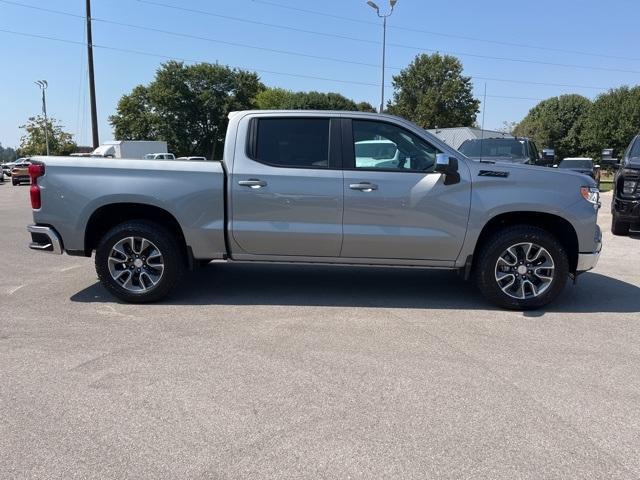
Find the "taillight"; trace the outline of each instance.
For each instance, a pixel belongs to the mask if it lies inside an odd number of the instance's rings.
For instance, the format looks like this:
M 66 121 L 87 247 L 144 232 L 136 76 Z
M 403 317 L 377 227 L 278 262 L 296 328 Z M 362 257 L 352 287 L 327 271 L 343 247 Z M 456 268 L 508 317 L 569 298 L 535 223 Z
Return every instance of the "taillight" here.
M 42 204 L 41 199 L 41 193 L 40 188 L 37 182 L 37 179 L 45 174 L 45 165 L 40 163 L 31 163 L 28 168 L 29 175 L 31 180 L 30 195 L 32 209 L 40 209 Z

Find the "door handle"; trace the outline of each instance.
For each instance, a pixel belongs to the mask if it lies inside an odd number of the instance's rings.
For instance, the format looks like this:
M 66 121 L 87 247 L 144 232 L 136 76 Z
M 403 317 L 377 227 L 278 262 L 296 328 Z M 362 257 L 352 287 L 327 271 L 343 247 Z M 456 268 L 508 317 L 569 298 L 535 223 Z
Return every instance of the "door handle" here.
M 378 189 L 378 185 L 367 182 L 362 182 L 360 183 L 350 184 L 350 189 L 354 190 L 358 190 L 364 192 L 370 192 Z
M 258 189 L 266 186 L 268 182 L 257 179 L 251 179 L 247 180 L 243 180 L 238 182 L 239 185 L 249 187 L 253 189 Z

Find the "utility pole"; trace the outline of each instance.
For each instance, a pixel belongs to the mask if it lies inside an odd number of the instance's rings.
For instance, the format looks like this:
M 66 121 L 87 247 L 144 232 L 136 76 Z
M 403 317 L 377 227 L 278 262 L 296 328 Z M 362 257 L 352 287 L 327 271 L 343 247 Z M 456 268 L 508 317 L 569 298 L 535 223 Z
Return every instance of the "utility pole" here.
M 384 109 L 385 81 L 385 72 L 386 50 L 386 32 L 387 18 L 391 16 L 397 3 L 397 0 L 389 0 L 390 7 L 390 11 L 386 14 L 382 14 L 377 4 L 370 0 L 366 3 L 377 12 L 378 17 L 383 19 L 383 31 L 382 54 L 382 72 L 381 95 L 381 101 L 379 109 L 379 113 L 383 113 Z
M 48 122 L 46 106 L 46 90 L 48 86 L 48 82 L 45 80 L 39 80 L 35 82 L 38 85 L 42 92 L 42 110 L 44 117 L 44 128 L 46 148 L 46 155 L 48 156 L 50 155 L 48 133 Z
M 94 69 L 93 58 L 92 27 L 91 12 L 91 7 L 90 0 L 86 0 L 86 22 L 87 38 L 88 60 L 89 87 L 90 95 L 91 120 L 92 126 L 92 141 L 94 150 L 99 146 L 99 142 L 97 118 L 96 98 L 95 89 Z

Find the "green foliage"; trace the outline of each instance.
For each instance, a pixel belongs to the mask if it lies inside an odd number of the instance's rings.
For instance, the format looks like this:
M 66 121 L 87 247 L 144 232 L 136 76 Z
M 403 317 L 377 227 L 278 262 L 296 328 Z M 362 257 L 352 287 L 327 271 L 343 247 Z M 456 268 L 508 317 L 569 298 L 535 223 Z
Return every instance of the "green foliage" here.
M 603 148 L 613 148 L 616 156 L 621 157 L 632 138 L 640 132 L 640 85 L 632 88 L 625 86 L 607 92 L 598 96 L 593 104 L 589 114 L 584 123 L 584 127 L 581 133 L 581 139 L 585 153 L 595 157 L 599 157 Z
M 462 75 L 463 66 L 457 58 L 447 55 L 436 54 L 430 55 L 422 54 L 417 56 L 411 64 L 397 75 L 393 77 L 393 85 L 395 90 L 392 101 L 388 105 L 388 112 L 406 118 L 424 128 L 467 126 L 473 125 L 481 103 L 473 97 L 471 79 Z
M 366 111 L 375 111 L 371 105 L 366 102 L 356 103 L 340 94 L 331 92 L 325 93 L 313 91 L 309 92 L 294 92 L 280 88 L 268 88 L 257 94 L 255 99 L 258 109 L 274 110 L 278 109 L 301 110 L 327 110 Z
M 5 163 L 14 161 L 17 157 L 17 153 L 13 148 L 7 147 L 3 147 L 0 143 L 0 163 Z
M 592 108 L 592 104 L 590 100 L 580 95 L 572 94 L 547 99 L 541 102 L 529 111 L 528 115 L 515 127 L 514 134 L 531 138 L 539 148 L 555 148 L 557 158 L 585 155 L 587 153 L 581 139 L 586 121 Z
M 49 118 L 46 123 L 43 116 L 39 115 L 35 117 L 30 117 L 25 125 L 19 127 L 25 130 L 25 134 L 21 138 L 20 146 L 17 153 L 22 157 L 37 155 L 46 155 L 45 124 L 48 133 L 49 149 L 51 155 L 68 155 L 76 151 L 77 145 L 73 140 L 73 135 L 63 130 L 64 127 L 55 119 Z
M 165 62 L 157 71 L 155 78 L 148 86 L 136 86 L 129 95 L 124 95 L 118 103 L 117 113 L 109 118 L 117 140 L 167 140 L 169 150 L 177 156 L 213 156 L 214 151 L 220 154 L 228 122 L 228 114 L 233 111 L 255 108 L 254 99 L 264 87 L 255 73 L 214 64 L 204 63 L 189 65 L 175 61 Z

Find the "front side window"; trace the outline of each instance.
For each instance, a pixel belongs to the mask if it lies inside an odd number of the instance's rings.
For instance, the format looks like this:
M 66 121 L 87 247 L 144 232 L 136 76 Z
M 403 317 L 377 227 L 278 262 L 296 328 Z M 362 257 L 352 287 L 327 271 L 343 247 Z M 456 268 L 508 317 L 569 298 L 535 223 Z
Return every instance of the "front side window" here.
M 266 118 L 257 120 L 257 136 L 254 157 L 259 162 L 279 167 L 298 168 L 329 168 L 329 156 L 330 120 L 314 118 Z
M 391 124 L 383 122 L 352 120 L 354 143 L 355 169 L 362 169 L 412 171 L 420 171 L 424 172 L 433 171 L 437 153 L 441 153 L 437 149 L 409 131 Z

